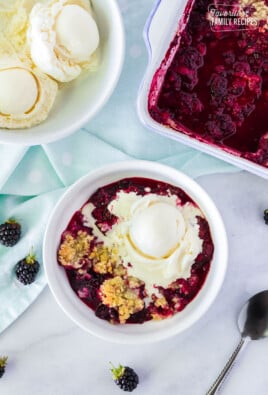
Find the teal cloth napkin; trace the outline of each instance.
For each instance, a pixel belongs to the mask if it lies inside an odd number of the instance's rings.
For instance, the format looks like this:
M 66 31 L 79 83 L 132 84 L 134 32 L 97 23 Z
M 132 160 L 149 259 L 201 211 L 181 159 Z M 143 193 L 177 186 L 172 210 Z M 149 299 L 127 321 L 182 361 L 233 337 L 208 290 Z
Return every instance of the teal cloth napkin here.
M 154 0 L 118 0 L 126 30 L 126 57 L 122 74 L 118 84 L 110 100 L 96 118 L 71 136 L 60 141 L 40 146 L 28 147 L 0 145 L 0 223 L 11 217 L 17 218 L 22 226 L 22 238 L 15 247 L 0 247 L 0 332 L 9 326 L 36 298 L 47 284 L 42 265 L 42 240 L 47 219 L 55 204 L 66 188 L 82 176 L 103 164 L 130 159 L 143 159 L 161 162 L 179 169 L 194 178 L 202 175 L 219 172 L 238 171 L 235 167 L 156 134 L 144 128 L 138 120 L 136 112 L 136 100 L 139 88 L 147 63 L 147 53 L 142 37 L 143 26 L 154 4 Z M 17 261 L 25 257 L 33 247 L 41 266 L 36 282 L 28 286 L 21 285 L 14 277 L 14 267 Z

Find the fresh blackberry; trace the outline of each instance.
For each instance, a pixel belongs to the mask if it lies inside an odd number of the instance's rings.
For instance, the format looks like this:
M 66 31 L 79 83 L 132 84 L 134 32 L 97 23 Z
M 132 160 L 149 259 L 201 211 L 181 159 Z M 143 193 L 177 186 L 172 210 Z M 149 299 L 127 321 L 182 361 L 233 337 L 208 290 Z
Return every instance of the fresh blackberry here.
M 0 225 L 0 243 L 8 247 L 14 246 L 19 240 L 21 236 L 21 226 L 17 221 L 13 219 L 9 219 L 4 223 Z
M 263 217 L 266 225 L 268 225 L 268 209 L 265 209 L 264 212 Z
M 7 362 L 8 357 L 4 356 L 6 357 L 0 357 L 0 378 L 4 375 Z
M 35 255 L 31 252 L 29 255 L 21 260 L 16 264 L 15 269 L 16 276 L 19 281 L 25 285 L 31 284 L 31 283 L 35 281 L 36 276 L 39 270 L 40 266 L 39 262 L 35 259 Z
M 124 391 L 130 392 L 134 390 L 137 386 L 139 382 L 139 379 L 137 373 L 131 368 L 127 366 L 123 366 L 120 364 L 118 368 L 116 368 L 112 365 L 111 371 L 113 375 L 113 379 L 118 386 Z

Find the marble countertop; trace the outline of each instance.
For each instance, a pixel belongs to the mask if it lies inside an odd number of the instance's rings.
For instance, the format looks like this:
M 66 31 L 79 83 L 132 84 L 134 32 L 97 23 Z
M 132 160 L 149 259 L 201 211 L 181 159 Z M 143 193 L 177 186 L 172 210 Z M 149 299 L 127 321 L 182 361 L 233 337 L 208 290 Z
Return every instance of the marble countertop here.
M 118 345 L 98 339 L 78 328 L 60 309 L 47 288 L 30 308 L 5 331 L 0 336 L 0 346 L 1 354 L 8 355 L 9 361 L 6 371 L 0 383 L 0 395 L 84 395 L 93 394 L 102 395 L 123 393 L 112 381 L 109 369 L 109 360 L 116 364 L 121 363 L 133 367 L 140 376 L 140 384 L 133 393 L 151 395 L 175 394 L 188 395 L 204 395 L 230 356 L 239 341 L 239 334 L 236 322 L 237 313 L 248 297 L 258 291 L 268 288 L 268 253 L 267 249 L 268 227 L 263 220 L 263 211 L 268 205 L 268 181 L 245 172 L 205 176 L 197 180 L 213 198 L 223 217 L 226 227 L 229 240 L 229 263 L 225 281 L 215 301 L 203 318 L 186 331 L 165 341 L 140 346 L 134 345 Z M 220 392 L 224 395 L 242 394 L 247 395 L 265 395 L 267 391 L 268 339 L 255 342 L 251 341 Z

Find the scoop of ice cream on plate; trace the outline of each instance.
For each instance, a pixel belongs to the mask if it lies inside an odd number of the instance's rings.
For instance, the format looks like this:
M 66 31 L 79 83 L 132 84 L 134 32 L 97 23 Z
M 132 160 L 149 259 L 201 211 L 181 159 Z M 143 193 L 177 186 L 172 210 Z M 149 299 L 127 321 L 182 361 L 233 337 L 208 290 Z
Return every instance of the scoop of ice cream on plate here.
M 0 59 L 0 126 L 6 128 L 25 128 L 41 122 L 46 118 L 54 102 L 58 89 L 58 84 L 53 80 L 43 73 L 36 67 L 31 68 L 25 63 L 14 57 L 8 56 Z
M 29 27 L 27 34 L 31 57 L 33 61 L 42 71 L 60 82 L 68 82 L 78 77 L 83 69 L 88 69 L 95 63 L 92 57 L 99 45 L 99 33 L 97 25 L 93 16 L 89 1 L 81 0 L 53 0 L 47 3 L 37 3 L 33 8 L 30 14 Z

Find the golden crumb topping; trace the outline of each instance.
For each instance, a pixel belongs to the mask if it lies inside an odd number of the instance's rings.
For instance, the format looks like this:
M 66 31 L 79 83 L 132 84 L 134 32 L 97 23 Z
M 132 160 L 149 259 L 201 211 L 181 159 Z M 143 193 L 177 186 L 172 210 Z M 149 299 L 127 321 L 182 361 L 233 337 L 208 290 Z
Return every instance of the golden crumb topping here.
M 76 239 L 71 234 L 67 234 L 64 240 L 60 246 L 58 253 L 58 257 L 59 263 L 63 266 L 70 266 L 77 269 L 81 267 L 84 263 L 84 258 L 89 254 L 90 241 L 94 238 L 83 231 L 78 231 Z
M 151 314 L 152 320 L 157 321 L 159 321 L 167 317 L 163 317 L 161 314 L 155 313 L 153 313 Z
M 121 277 L 117 276 L 110 279 L 105 280 L 101 286 L 101 296 L 103 303 L 117 310 L 119 314 L 119 320 L 121 324 L 126 322 L 130 315 L 139 311 L 143 309 L 144 303 L 142 299 L 140 299 L 136 291 L 130 288 L 124 280 Z
M 128 284 L 130 288 L 139 288 L 142 284 L 143 286 L 144 282 L 138 278 L 133 276 L 129 276 L 128 279 Z
M 151 315 L 152 319 L 158 321 L 163 319 L 166 318 L 171 315 L 170 311 L 168 314 L 168 310 L 170 309 L 168 302 L 164 296 L 160 296 L 158 297 L 155 295 L 153 295 L 153 304 L 155 308 L 153 308 Z
M 250 7 L 254 8 L 253 12 L 249 15 L 253 18 L 254 18 L 259 21 L 266 21 L 266 24 L 263 26 L 266 30 L 268 27 L 268 7 L 265 2 L 264 0 L 239 0 L 239 4 L 243 7 Z
M 154 303 L 154 304 L 156 307 L 160 307 L 164 308 L 169 306 L 168 305 L 167 301 L 164 296 L 157 298 Z
M 110 247 L 112 248 L 107 247 L 102 244 L 97 244 L 93 249 L 90 255 L 90 259 L 92 259 L 93 266 L 94 272 L 102 274 L 108 274 L 106 273 L 112 274 L 116 276 L 123 276 L 127 274 L 127 270 L 123 265 L 118 255 L 118 251 L 116 247 Z

